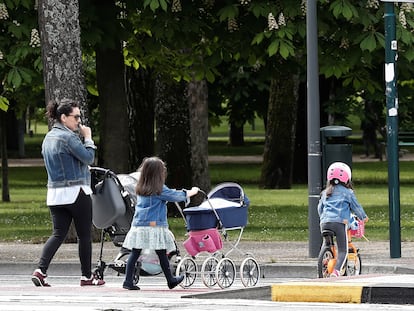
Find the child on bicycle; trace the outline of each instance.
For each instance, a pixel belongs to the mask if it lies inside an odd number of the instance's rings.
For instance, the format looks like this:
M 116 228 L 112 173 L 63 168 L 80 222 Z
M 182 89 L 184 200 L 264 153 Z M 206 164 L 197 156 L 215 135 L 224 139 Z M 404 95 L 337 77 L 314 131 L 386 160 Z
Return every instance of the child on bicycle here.
M 318 206 L 318 212 L 320 220 L 320 227 L 321 231 L 325 230 L 329 230 L 333 231 L 336 237 L 338 252 L 338 256 L 334 270 L 331 274 L 331 277 L 338 277 L 345 264 L 348 253 L 348 238 L 347 231 L 352 212 L 360 219 L 367 223 L 368 218 L 363 208 L 359 203 L 354 193 L 351 181 L 352 176 L 350 167 L 346 164 L 341 162 L 334 162 L 329 167 L 327 171 L 327 183 L 326 188 L 322 191 Z

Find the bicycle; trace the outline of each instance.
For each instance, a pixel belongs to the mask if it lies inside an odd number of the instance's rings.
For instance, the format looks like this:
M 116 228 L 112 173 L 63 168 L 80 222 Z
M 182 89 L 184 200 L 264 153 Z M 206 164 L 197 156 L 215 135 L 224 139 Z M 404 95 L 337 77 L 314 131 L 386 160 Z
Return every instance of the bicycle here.
M 318 278 L 329 278 L 334 269 L 337 258 L 337 248 L 334 239 L 335 233 L 330 230 L 323 230 L 322 234 L 323 240 L 323 248 L 318 257 Z M 348 237 L 348 253 L 346 263 L 340 273 L 341 276 L 349 276 L 360 275 L 362 271 L 361 257 L 359 253 L 359 249 L 353 244 L 352 239 L 353 237 L 358 238 L 366 238 L 364 235 L 364 222 L 358 219 L 358 226 L 356 230 L 348 229 L 347 233 Z

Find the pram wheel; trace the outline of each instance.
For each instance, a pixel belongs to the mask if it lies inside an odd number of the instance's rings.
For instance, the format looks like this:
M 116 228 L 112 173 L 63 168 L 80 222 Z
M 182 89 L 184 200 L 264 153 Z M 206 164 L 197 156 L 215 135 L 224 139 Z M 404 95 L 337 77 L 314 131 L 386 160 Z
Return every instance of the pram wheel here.
M 204 284 L 206 286 L 210 288 L 216 285 L 217 283 L 216 274 L 216 270 L 218 262 L 217 258 L 213 256 L 211 256 L 204 260 L 204 261 L 201 268 L 201 277 Z
M 240 276 L 242 284 L 246 287 L 248 287 L 255 286 L 258 282 L 260 274 L 260 269 L 258 264 L 256 260 L 255 259 L 251 257 L 246 257 L 242 262 L 240 266 Z
M 231 259 L 227 258 L 223 258 L 218 262 L 216 270 L 216 279 L 218 284 L 222 289 L 230 287 L 233 283 L 235 278 L 236 272 L 236 270 L 235 265 Z
M 176 271 L 176 276 L 183 275 L 184 275 L 184 280 L 180 283 L 180 287 L 187 288 L 193 285 L 196 279 L 197 273 L 197 267 L 196 263 L 193 259 L 189 257 L 185 257 L 178 263 Z
M 106 263 L 103 261 L 98 261 L 97 266 L 92 270 L 92 274 L 97 278 L 101 280 L 105 279 L 104 278 L 104 272 L 106 267 Z

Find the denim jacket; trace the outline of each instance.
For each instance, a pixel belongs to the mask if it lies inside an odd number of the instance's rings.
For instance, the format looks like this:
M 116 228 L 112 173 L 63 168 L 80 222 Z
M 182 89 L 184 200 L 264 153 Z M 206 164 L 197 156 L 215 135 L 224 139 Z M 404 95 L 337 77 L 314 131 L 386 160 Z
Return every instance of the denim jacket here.
M 364 210 L 357 200 L 353 190 L 339 184 L 334 187 L 332 194 L 327 198 L 325 189 L 322 193 L 318 205 L 318 212 L 320 219 L 320 223 L 335 222 L 343 223 L 347 224 L 351 217 L 351 212 L 353 212 L 358 218 L 362 220 L 366 218 L 367 216 Z
M 67 187 L 75 185 L 90 185 L 90 174 L 88 165 L 92 164 L 94 160 L 96 147 L 90 139 L 83 144 L 78 135 L 57 121 L 50 131 L 46 135 L 42 144 L 42 153 L 47 171 L 48 177 L 47 188 L 54 188 Z
M 179 190 L 171 189 L 164 185 L 162 191 L 160 195 L 143 196 L 137 195 L 137 202 L 134 216 L 132 222 L 132 226 L 138 227 L 139 226 L 161 226 L 168 227 L 167 214 L 167 202 L 179 202 L 186 201 L 187 197 L 185 190 Z

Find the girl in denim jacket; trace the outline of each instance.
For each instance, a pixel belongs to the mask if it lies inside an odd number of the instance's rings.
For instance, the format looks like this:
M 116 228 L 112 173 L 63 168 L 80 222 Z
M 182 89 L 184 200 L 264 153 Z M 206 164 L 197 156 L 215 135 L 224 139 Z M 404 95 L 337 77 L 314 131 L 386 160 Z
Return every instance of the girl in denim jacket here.
M 193 186 L 191 190 L 177 190 L 168 188 L 165 184 L 167 174 L 167 170 L 163 161 L 157 157 L 152 157 L 144 159 L 139 169 L 140 176 L 136 186 L 137 200 L 135 211 L 130 230 L 127 234 L 122 247 L 132 250 L 127 261 L 123 289 L 136 290 L 140 288 L 133 284 L 133 279 L 136 263 L 143 249 L 155 250 L 160 262 L 161 268 L 166 278 L 168 287 L 171 289 L 175 287 L 184 280 L 184 276 L 174 277 L 170 269 L 170 264 L 167 255 L 167 251 L 172 251 L 176 249 L 174 238 L 168 228 L 167 213 L 167 202 L 181 202 L 198 193 L 199 188 Z
M 330 277 L 335 277 L 340 276 L 340 272 L 343 268 L 346 261 L 348 249 L 348 237 L 347 233 L 349 220 L 351 219 L 351 213 L 353 213 L 360 219 L 367 222 L 368 218 L 364 210 L 357 200 L 352 187 L 351 180 L 351 169 L 345 163 L 339 162 L 334 162 L 329 167 L 327 171 L 327 187 L 322 191 L 318 206 L 318 212 L 320 219 L 320 227 L 321 231 L 326 230 L 330 230 L 335 233 L 338 250 L 338 256 L 334 270 Z

